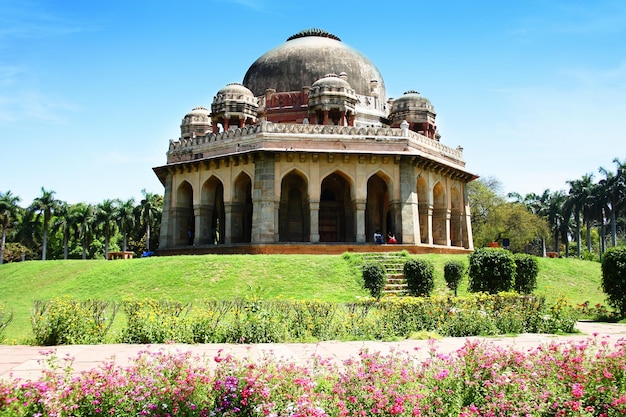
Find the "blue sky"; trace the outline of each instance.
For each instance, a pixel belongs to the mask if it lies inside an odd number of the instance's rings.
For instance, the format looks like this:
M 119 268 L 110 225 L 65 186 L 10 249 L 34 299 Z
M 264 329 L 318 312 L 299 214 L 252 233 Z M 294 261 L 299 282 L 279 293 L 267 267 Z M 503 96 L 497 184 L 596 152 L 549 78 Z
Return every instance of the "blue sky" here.
M 626 159 L 626 2 L 621 0 L 573 1 L 558 0 L 482 1 L 397 1 L 390 4 L 359 1 L 188 0 L 184 2 L 148 1 L 74 1 L 0 0 L 0 192 L 12 191 L 26 207 L 39 195 L 41 187 L 55 191 L 56 198 L 69 202 L 99 203 L 106 199 L 141 198 L 141 190 L 163 194 L 163 189 L 151 168 L 165 164 L 169 139 L 179 138 L 181 118 L 195 106 L 209 107 L 216 92 L 229 82 L 241 82 L 247 69 L 259 56 L 301 30 L 314 27 L 327 30 L 370 58 L 382 72 L 389 97 L 399 97 L 406 90 L 418 90 L 434 104 L 442 143 L 454 147 L 462 145 L 468 170 L 480 176 L 499 178 L 505 192 L 530 193 L 569 188 L 566 182 L 592 172 L 598 180 L 600 166 L 614 170 L 613 158 Z

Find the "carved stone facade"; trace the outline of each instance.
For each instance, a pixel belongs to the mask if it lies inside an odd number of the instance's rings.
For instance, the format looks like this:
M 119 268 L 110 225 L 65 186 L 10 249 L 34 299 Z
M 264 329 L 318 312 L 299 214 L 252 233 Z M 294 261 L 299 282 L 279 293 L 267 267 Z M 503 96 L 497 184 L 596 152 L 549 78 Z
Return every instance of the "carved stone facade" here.
M 205 107 L 197 107 L 183 118 L 180 140 L 170 142 L 166 164 L 153 169 L 165 187 L 160 249 L 190 247 L 201 248 L 216 244 L 235 245 L 275 244 L 299 242 L 360 244 L 373 241 L 374 232 L 393 233 L 400 244 L 430 247 L 473 249 L 470 215 L 465 186 L 476 177 L 464 169 L 462 149 L 442 145 L 435 124 L 435 112 L 431 102 L 412 90 L 397 100 L 386 100 L 383 80 L 375 67 L 367 58 L 346 46 L 335 36 L 319 30 L 309 30 L 293 36 L 284 44 L 261 56 L 249 69 L 242 84 L 228 84 L 215 95 L 210 114 Z M 378 78 L 353 80 L 350 72 L 362 76 Z M 262 93 L 259 79 L 266 83 Z

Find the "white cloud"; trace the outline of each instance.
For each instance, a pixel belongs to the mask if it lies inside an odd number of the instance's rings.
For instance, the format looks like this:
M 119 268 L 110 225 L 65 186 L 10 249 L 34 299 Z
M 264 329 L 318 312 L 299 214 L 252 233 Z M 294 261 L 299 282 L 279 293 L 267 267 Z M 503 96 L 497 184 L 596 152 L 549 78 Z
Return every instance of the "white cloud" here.
M 61 98 L 34 91 L 20 91 L 7 94 L 0 94 L 0 124 L 4 124 L 42 122 L 57 124 L 62 124 L 67 122 L 67 118 L 65 114 L 69 111 L 73 112 L 77 110 L 76 106 Z

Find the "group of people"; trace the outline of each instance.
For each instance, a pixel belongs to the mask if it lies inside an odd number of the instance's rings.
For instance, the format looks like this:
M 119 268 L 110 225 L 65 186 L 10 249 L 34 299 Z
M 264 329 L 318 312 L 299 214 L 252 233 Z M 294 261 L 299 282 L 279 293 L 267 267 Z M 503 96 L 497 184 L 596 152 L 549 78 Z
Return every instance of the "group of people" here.
M 374 242 L 378 244 L 382 244 L 386 243 L 391 244 L 395 244 L 397 243 L 397 239 L 395 237 L 392 232 L 388 232 L 387 236 L 387 240 L 385 243 L 385 239 L 382 234 L 379 230 L 376 230 L 374 234 Z

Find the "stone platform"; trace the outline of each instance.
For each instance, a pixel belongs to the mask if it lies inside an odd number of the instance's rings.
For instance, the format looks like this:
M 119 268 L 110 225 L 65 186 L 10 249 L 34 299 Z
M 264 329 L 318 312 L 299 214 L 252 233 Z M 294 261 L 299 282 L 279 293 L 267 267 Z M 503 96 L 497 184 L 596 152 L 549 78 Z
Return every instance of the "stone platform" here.
M 348 252 L 357 253 L 386 252 L 400 252 L 405 250 L 411 254 L 469 254 L 474 251 L 465 248 L 434 245 L 375 244 L 371 243 L 358 244 L 354 243 L 303 243 L 255 244 L 226 244 L 214 245 L 182 246 L 157 250 L 158 255 L 168 256 L 172 255 L 209 254 L 329 254 L 337 255 Z

